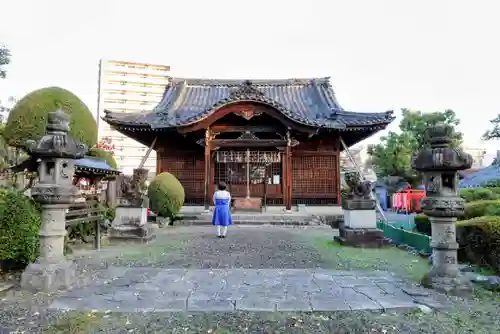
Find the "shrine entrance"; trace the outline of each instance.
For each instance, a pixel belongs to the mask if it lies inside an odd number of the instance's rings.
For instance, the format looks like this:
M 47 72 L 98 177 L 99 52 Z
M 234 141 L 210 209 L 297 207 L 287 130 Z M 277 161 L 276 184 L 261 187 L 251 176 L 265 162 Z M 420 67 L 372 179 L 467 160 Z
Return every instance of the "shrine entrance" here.
M 282 175 L 282 153 L 277 150 L 236 149 L 232 150 L 215 151 L 214 182 L 216 187 L 219 182 L 226 182 L 233 198 L 258 199 L 265 205 L 272 201 L 272 199 L 281 197 L 283 180 Z

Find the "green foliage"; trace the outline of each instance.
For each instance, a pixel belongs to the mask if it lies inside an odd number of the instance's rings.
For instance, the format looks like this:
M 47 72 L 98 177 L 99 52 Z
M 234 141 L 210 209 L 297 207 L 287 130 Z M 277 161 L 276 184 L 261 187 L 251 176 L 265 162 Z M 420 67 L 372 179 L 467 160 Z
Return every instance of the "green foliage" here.
M 182 185 L 175 176 L 167 172 L 165 172 L 156 176 L 150 184 L 148 188 L 148 195 L 150 202 L 150 209 L 159 216 L 169 218 L 173 221 L 183 206 L 185 197 L 184 189 Z
M 475 202 L 466 203 L 465 208 L 464 216 L 462 218 L 463 220 L 467 220 L 478 217 L 487 215 L 488 213 L 498 211 L 500 208 L 500 200 L 480 200 Z
M 491 200 L 498 199 L 499 195 L 494 191 L 498 191 L 497 190 L 493 191 L 493 188 L 468 188 L 464 189 L 460 189 L 460 196 L 461 197 L 467 202 L 471 202 L 481 200 Z
M 389 132 L 388 136 L 381 137 L 379 145 L 370 145 L 368 148 L 368 153 L 371 157 L 372 163 L 378 175 L 382 177 L 387 176 L 397 176 L 409 181 L 417 180 L 417 173 L 411 168 L 411 159 L 414 152 L 413 145 L 409 144 L 414 140 L 410 133 L 403 133 L 399 134 L 394 132 Z
M 500 216 L 482 216 L 463 221 L 457 222 L 457 232 L 460 248 L 459 255 L 461 259 L 480 265 L 487 266 L 496 271 L 500 271 Z
M 70 134 L 76 139 L 85 144 L 89 147 L 93 147 L 97 141 L 97 126 L 92 114 L 86 105 L 74 94 L 64 89 L 56 87 L 48 87 L 31 92 L 21 99 L 11 110 L 8 118 L 6 127 L 4 132 L 4 136 L 10 146 L 23 147 L 27 140 L 39 140 L 45 133 L 48 120 L 48 112 L 55 112 L 59 107 L 71 116 L 71 129 Z
M 380 143 L 368 147 L 368 152 L 376 172 L 379 177 L 394 176 L 400 177 L 411 184 L 416 185 L 421 182 L 421 175 L 412 169 L 411 164 L 412 155 L 420 149 L 428 147 L 429 143 L 425 135 L 426 129 L 440 122 L 446 123 L 455 127 L 460 123 L 455 114 L 452 110 L 446 110 L 443 112 L 423 113 L 420 111 L 412 111 L 408 109 L 402 109 L 402 119 L 399 125 L 399 133 L 391 132 L 386 136 L 381 138 Z M 453 145 L 458 146 L 462 140 L 462 134 L 458 132 L 453 132 Z
M 38 256 L 39 234 L 41 220 L 41 216 L 38 207 L 34 201 L 13 189 L 0 189 L 0 260 L 8 260 L 27 265 L 35 260 Z
M 399 126 L 400 130 L 404 133 L 410 133 L 414 139 L 411 143 L 414 150 L 425 148 L 430 146 L 426 133 L 427 129 L 441 122 L 456 127 L 460 124 L 460 120 L 458 120 L 454 111 L 448 109 L 442 112 L 423 113 L 420 111 L 414 111 L 404 108 L 402 111 L 402 119 Z M 462 133 L 453 131 L 452 136 L 452 145 L 456 147 L 462 143 Z
M 485 140 L 489 140 L 496 139 L 500 138 L 500 114 L 499 114 L 493 119 L 489 121 L 492 123 L 493 127 L 491 130 L 488 130 L 483 134 L 482 139 Z
M 4 45 L 0 44 L 0 78 L 4 79 L 5 78 L 7 73 L 4 67 L 4 66 L 9 64 L 11 59 L 11 55 L 10 50 L 6 47 Z
M 431 236 L 431 223 L 429 217 L 424 214 L 418 214 L 414 217 L 415 229 L 420 233 L 422 233 Z
M 114 169 L 117 169 L 117 164 L 111 152 L 106 151 L 102 149 L 93 147 L 89 150 L 88 154 L 89 156 L 99 158 L 106 161 L 107 164 Z
M 104 220 L 109 220 L 111 222 L 115 219 L 116 211 L 116 209 L 111 207 L 107 207 L 105 212 L 104 215 Z

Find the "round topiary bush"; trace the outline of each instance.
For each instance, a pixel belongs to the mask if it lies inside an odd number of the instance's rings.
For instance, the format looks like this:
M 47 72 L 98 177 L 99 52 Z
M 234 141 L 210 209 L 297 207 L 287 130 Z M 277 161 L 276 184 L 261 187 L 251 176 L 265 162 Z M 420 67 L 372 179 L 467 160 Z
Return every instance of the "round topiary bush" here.
M 429 217 L 424 214 L 417 214 L 414 218 L 415 228 L 418 232 L 431 236 L 432 232 L 431 227 L 431 223 Z
M 150 184 L 148 188 L 148 195 L 150 203 L 150 209 L 159 216 L 169 218 L 172 222 L 178 213 L 179 213 L 184 203 L 185 196 L 184 189 L 182 185 L 175 176 L 167 172 L 165 172 L 156 176 Z
M 500 212 L 500 200 L 479 200 L 465 204 L 465 211 L 462 220 L 466 220 L 477 217 L 493 214 L 496 212 Z
M 24 266 L 34 261 L 38 257 L 39 238 L 39 234 L 41 219 L 40 211 L 36 203 L 30 198 L 13 189 L 0 189 L 0 261 L 5 265 Z
M 109 152 L 99 148 L 91 148 L 88 153 L 88 155 L 94 157 L 99 158 L 105 160 L 108 165 L 114 169 L 117 169 L 117 164 L 111 152 Z
M 97 127 L 95 119 L 87 106 L 74 94 L 64 89 L 57 87 L 49 87 L 34 91 L 28 94 L 19 101 L 17 103 L 10 112 L 4 132 L 4 136 L 10 146 L 23 147 L 27 140 L 38 140 L 45 134 L 48 118 L 48 113 L 53 112 L 60 108 L 72 117 L 70 123 L 72 137 L 92 148 L 97 143 Z
M 484 266 L 488 266 L 498 272 L 500 272 L 500 217 L 496 216 L 482 216 L 463 221 L 457 222 L 457 238 L 460 248 L 459 253 L 460 259 Z
M 461 189 L 460 192 L 460 196 L 467 202 L 471 202 L 481 200 L 491 200 L 498 199 L 498 194 L 488 188 L 467 188 L 465 189 Z

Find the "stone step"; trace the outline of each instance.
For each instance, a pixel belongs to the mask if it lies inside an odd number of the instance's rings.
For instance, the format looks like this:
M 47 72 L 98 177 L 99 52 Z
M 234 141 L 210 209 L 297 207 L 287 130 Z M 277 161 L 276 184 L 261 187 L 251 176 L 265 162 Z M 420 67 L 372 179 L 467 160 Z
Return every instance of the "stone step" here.
M 320 222 L 314 221 L 299 221 L 295 220 L 289 221 L 260 220 L 237 220 L 233 219 L 233 225 L 272 225 L 305 226 L 314 226 L 325 225 Z M 174 222 L 174 225 L 198 225 L 200 226 L 205 225 L 209 225 L 213 224 L 211 220 L 182 220 Z

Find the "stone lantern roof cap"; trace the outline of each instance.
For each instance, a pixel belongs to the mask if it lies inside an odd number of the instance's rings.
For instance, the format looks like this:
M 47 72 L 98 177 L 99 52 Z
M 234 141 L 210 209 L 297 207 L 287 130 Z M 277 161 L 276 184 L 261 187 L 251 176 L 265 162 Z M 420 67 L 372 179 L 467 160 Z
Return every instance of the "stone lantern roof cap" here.
M 427 130 L 427 136 L 432 148 L 433 147 L 445 147 L 452 142 L 453 127 L 443 122 L 440 122 L 435 125 Z
M 86 154 L 88 150 L 87 146 L 81 143 L 69 135 L 70 127 L 70 116 L 61 109 L 58 109 L 57 111 L 49 113 L 48 116 L 47 132 L 39 141 L 29 140 L 26 143 L 27 150 L 33 157 L 59 158 L 80 159 Z

